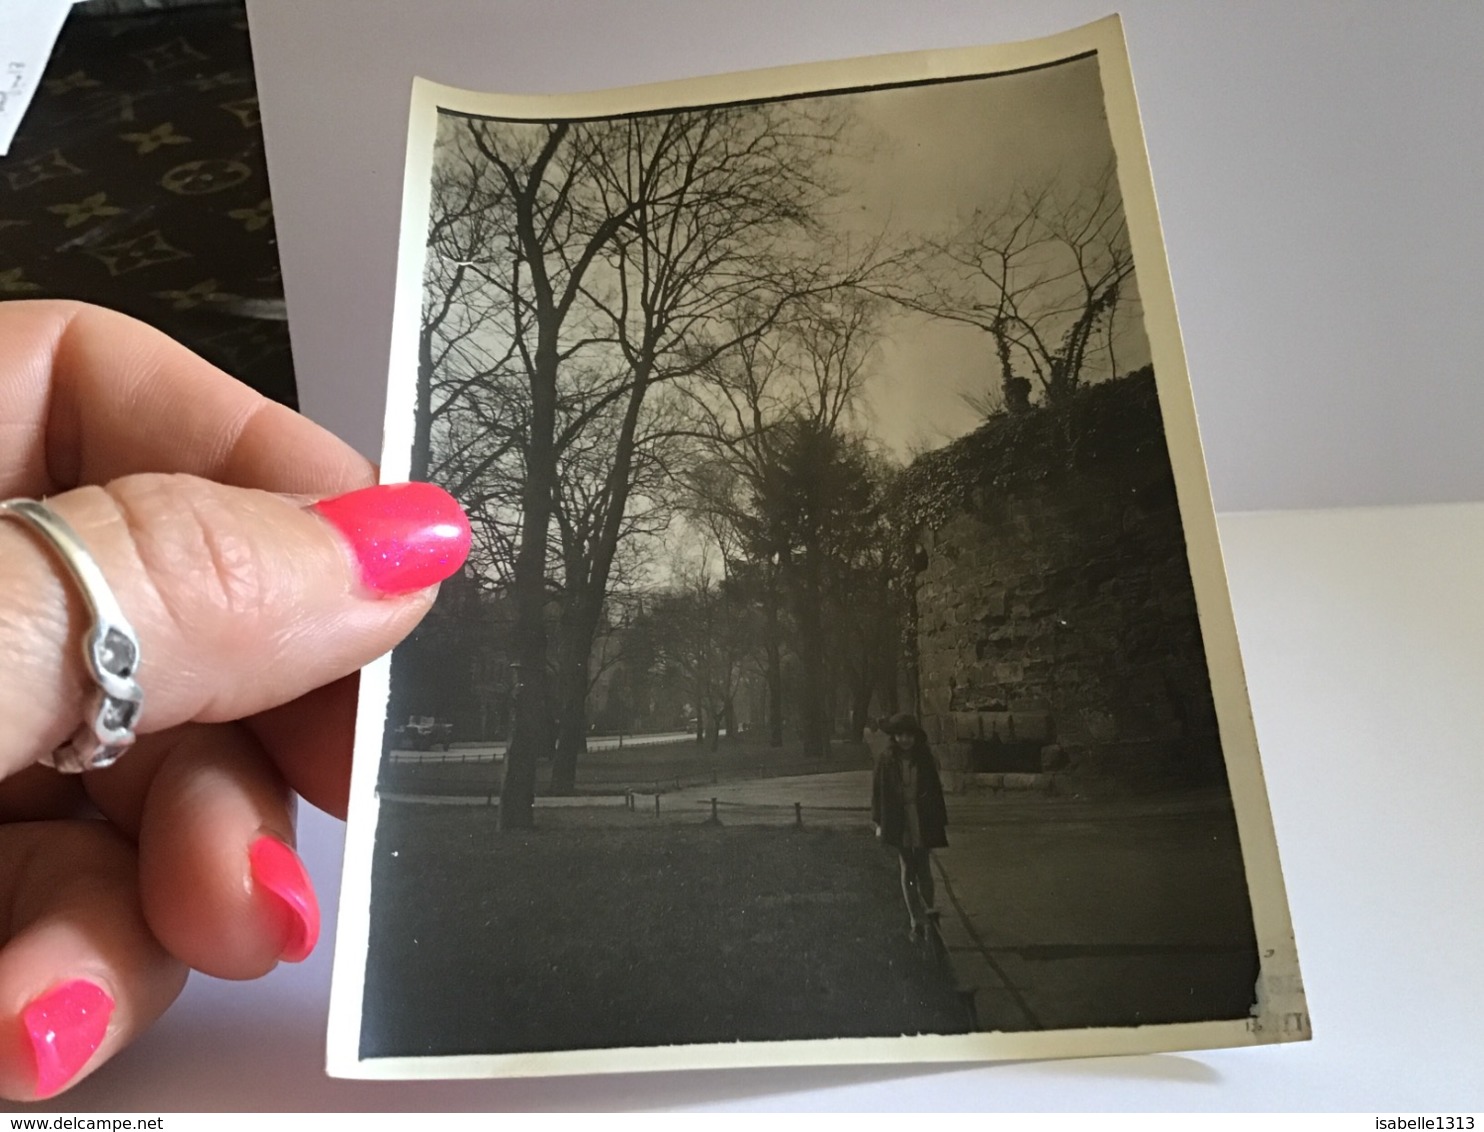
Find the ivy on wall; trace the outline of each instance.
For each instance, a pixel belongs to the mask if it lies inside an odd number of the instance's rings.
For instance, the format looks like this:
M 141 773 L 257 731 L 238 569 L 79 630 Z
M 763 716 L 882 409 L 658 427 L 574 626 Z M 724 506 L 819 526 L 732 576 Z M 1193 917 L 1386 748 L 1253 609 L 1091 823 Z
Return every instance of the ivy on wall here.
M 960 511 L 976 508 L 978 493 L 992 493 L 1073 473 L 1095 474 L 1099 465 L 1126 460 L 1147 459 L 1165 443 L 1152 366 L 1122 377 L 1084 387 L 1059 404 L 993 416 L 975 431 L 944 447 L 919 457 L 895 482 L 892 503 L 896 529 L 909 539 L 925 528 L 935 530 Z
M 933 533 L 959 513 L 981 511 L 997 496 L 1071 477 L 1098 476 L 1118 465 L 1138 463 L 1163 469 L 1166 443 L 1153 370 L 1150 365 L 1122 377 L 1083 387 L 1059 403 L 994 415 L 973 432 L 937 450 L 921 455 L 893 481 L 886 506 L 892 535 L 893 584 L 906 611 L 901 640 L 910 669 L 916 673 L 918 632 L 916 576 L 925 567 Z

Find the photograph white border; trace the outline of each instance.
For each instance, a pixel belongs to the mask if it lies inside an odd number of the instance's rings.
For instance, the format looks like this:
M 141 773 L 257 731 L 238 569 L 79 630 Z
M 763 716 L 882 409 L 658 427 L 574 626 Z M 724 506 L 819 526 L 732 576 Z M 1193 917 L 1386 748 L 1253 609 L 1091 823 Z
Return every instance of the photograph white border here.
M 1296 949 L 1242 665 L 1145 144 L 1120 19 L 1113 16 L 1052 37 L 993 47 L 933 51 L 795 66 L 582 94 L 547 96 L 478 94 L 415 79 L 410 110 L 381 472 L 383 482 L 401 482 L 409 474 L 433 151 L 439 110 L 536 121 L 644 112 L 718 103 L 769 99 L 1027 70 L 1096 52 L 1203 636 L 1222 746 L 1237 821 L 1261 965 L 1253 1016 L 1249 1019 L 1118 1028 L 740 1043 L 458 1056 L 361 1058 L 359 1051 L 370 923 L 372 858 L 379 807 L 376 791 L 389 691 L 390 660 L 380 660 L 362 672 L 330 1008 L 327 1071 L 334 1077 L 377 1079 L 475 1078 L 770 1066 L 975 1061 L 1129 1054 L 1257 1045 L 1308 1039 L 1310 1031 Z

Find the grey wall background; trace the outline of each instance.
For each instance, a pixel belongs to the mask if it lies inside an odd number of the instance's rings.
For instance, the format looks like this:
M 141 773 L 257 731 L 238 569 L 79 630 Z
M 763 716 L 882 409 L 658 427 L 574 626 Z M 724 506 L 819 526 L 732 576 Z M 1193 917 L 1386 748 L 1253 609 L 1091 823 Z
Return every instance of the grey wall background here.
M 1127 0 L 1121 5 L 1218 511 L 1484 499 L 1484 380 L 1484 221 L 1481 217 L 1484 5 L 1463 3 Z M 828 58 L 1032 38 L 1106 16 L 1112 0 L 941 0 L 937 3 L 823 0 L 733 0 L 725 5 L 673 0 L 248 0 L 302 406 L 372 456 L 379 450 L 407 104 L 414 74 L 476 89 L 529 92 L 582 90 Z

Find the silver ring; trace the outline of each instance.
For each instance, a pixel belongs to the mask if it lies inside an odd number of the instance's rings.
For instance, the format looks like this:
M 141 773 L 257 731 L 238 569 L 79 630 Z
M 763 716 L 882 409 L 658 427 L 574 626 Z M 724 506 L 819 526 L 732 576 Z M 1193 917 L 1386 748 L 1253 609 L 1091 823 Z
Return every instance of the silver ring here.
M 68 741 L 40 761 L 60 772 L 69 774 L 104 768 L 118 760 L 135 740 L 134 725 L 142 710 L 143 692 L 134 678 L 141 660 L 138 637 L 126 619 L 96 560 L 67 522 L 42 502 L 20 498 L 0 501 L 0 518 L 16 519 L 44 540 L 75 580 L 93 620 L 82 642 L 84 664 L 95 686 L 82 723 Z

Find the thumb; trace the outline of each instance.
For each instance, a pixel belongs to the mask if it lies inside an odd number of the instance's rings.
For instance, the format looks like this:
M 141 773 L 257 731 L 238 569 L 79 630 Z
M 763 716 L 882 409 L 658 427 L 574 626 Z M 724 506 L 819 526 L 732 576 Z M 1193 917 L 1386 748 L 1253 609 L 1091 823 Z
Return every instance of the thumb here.
M 51 498 L 46 504 L 67 522 L 93 555 L 140 640 L 136 679 L 145 693 L 135 730 L 154 732 L 186 721 L 218 722 L 258 713 L 346 675 L 393 647 L 430 608 L 437 583 L 461 567 L 469 549 L 471 529 L 456 501 L 440 488 L 424 483 L 373 487 L 316 503 L 219 484 L 192 476 L 151 474 L 123 477 L 103 487 L 83 487 Z M 0 742 L 0 777 L 28 765 L 66 741 L 82 720 L 92 689 L 79 646 L 91 622 L 79 590 L 43 540 L 16 521 L 0 522 L 0 705 L 6 731 Z

